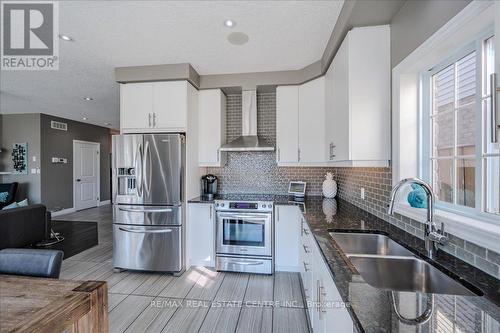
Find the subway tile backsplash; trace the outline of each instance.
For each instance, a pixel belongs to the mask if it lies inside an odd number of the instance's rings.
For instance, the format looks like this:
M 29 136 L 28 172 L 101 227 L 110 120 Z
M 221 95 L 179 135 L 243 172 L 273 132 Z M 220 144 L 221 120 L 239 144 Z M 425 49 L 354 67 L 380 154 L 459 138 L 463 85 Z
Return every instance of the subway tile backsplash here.
M 402 229 L 418 237 L 423 238 L 423 224 L 401 215 L 389 216 L 386 212 L 392 185 L 392 173 L 390 168 L 321 168 L 299 167 L 277 167 L 275 152 L 247 152 L 243 153 L 228 153 L 227 164 L 221 168 L 207 168 L 207 172 L 219 176 L 219 193 L 249 193 L 282 194 L 287 192 L 289 180 L 301 180 L 307 182 L 307 195 L 322 195 L 322 184 L 326 172 L 332 172 L 338 185 L 338 197 L 345 200 Z M 444 250 L 495 277 L 500 279 L 500 254 L 450 234 L 450 244 Z M 258 93 L 257 97 L 258 111 L 258 134 L 275 145 L 276 139 L 276 93 Z M 227 95 L 227 140 L 229 141 L 241 135 L 241 94 Z M 365 200 L 361 199 L 361 188 L 365 189 Z

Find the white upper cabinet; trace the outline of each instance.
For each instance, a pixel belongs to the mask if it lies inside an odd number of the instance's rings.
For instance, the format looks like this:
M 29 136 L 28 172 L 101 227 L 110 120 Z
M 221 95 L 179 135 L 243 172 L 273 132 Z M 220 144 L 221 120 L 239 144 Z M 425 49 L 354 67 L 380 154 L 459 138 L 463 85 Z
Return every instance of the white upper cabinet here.
M 277 122 L 276 126 L 277 136 L 277 148 L 276 156 L 278 165 L 294 164 L 298 163 L 299 137 L 298 127 L 299 115 L 299 107 L 298 103 L 299 95 L 299 86 L 279 86 L 276 90 L 276 96 Z
M 337 53 L 325 76 L 325 88 L 326 92 L 325 101 L 326 106 L 325 115 L 326 161 L 336 161 L 349 160 L 350 145 L 349 130 L 349 125 L 350 121 L 349 117 L 348 84 L 349 80 L 348 71 L 348 47 L 347 43 L 343 43 Z
M 278 86 L 276 99 L 277 107 L 277 161 L 279 166 L 308 166 L 325 165 L 326 160 L 324 154 L 325 132 L 324 118 L 325 116 L 325 77 L 321 77 L 298 86 Z
M 185 132 L 187 128 L 188 92 L 188 85 L 191 85 L 186 81 L 169 81 L 169 82 L 135 83 L 120 84 L 120 115 L 121 129 L 123 133 Z
M 171 81 L 169 82 L 153 82 L 153 104 L 154 128 L 172 131 L 185 131 L 187 126 L 188 93 L 188 81 Z
M 326 144 L 326 159 L 333 162 L 343 162 L 347 166 L 386 166 L 390 157 L 390 35 L 389 26 L 382 26 L 355 28 L 350 31 L 344 40 L 326 75 L 326 112 L 325 116 Z
M 324 154 L 325 132 L 325 78 L 321 77 L 303 84 L 299 88 L 299 149 L 299 164 L 308 164 L 325 163 L 325 158 Z
M 150 127 L 153 110 L 152 87 L 152 83 L 137 83 L 133 84 L 120 84 L 120 125 L 121 129 L 141 128 L 145 129 Z
M 225 154 L 220 151 L 221 145 L 225 143 L 226 133 L 226 98 L 223 92 L 219 89 L 212 89 L 208 90 L 200 90 L 198 95 L 199 97 L 199 146 L 198 150 L 199 154 L 199 166 L 204 167 L 210 166 L 219 167 L 225 165 Z

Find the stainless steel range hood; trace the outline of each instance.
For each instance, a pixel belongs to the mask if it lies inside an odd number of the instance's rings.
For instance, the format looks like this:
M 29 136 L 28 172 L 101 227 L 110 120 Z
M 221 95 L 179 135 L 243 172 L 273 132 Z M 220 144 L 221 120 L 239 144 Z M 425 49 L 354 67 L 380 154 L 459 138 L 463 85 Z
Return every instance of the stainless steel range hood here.
M 244 90 L 242 93 L 242 135 L 229 143 L 223 145 L 220 150 L 228 152 L 266 151 L 274 151 L 275 148 L 264 139 L 257 136 L 257 111 L 256 90 Z

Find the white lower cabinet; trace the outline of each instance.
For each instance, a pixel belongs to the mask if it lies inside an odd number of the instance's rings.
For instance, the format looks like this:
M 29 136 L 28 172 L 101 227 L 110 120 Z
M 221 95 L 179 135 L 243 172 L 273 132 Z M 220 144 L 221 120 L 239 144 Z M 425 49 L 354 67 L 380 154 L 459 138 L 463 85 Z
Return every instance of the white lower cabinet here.
M 188 246 L 189 246 L 188 253 L 190 265 L 215 267 L 215 212 L 212 204 L 202 203 L 188 203 Z
M 310 323 L 314 333 L 324 333 L 328 332 L 343 333 L 352 333 L 354 328 L 352 320 L 347 310 L 332 278 L 328 267 L 323 258 L 319 248 L 305 220 L 301 217 L 301 236 L 299 245 L 300 255 L 300 259 L 302 266 L 300 272 L 303 284 L 307 307 Z
M 275 208 L 275 269 L 278 271 L 298 271 L 299 267 L 299 249 L 297 246 L 300 240 L 300 224 L 299 211 L 296 206 L 278 205 Z
M 313 329 L 315 333 L 322 332 L 353 333 L 353 322 L 338 291 L 327 266 L 318 250 L 316 247 L 313 251 L 316 260 L 313 273 L 315 285 L 314 295 L 315 297 L 315 304 L 313 317 L 314 327 Z

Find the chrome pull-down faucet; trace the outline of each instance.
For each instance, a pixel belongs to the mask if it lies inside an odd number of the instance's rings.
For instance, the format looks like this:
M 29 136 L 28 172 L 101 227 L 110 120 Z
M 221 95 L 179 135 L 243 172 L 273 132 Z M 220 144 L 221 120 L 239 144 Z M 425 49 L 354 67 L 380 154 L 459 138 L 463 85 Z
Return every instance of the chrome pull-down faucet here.
M 433 258 L 437 253 L 438 249 L 438 245 L 446 245 L 448 242 L 448 238 L 444 234 L 444 223 L 441 224 L 441 228 L 439 231 L 436 224 L 434 221 L 434 213 L 435 195 L 430 185 L 426 182 L 418 178 L 408 178 L 400 181 L 394 186 L 391 192 L 387 213 L 392 216 L 394 212 L 394 207 L 397 193 L 402 186 L 406 184 L 416 184 L 421 186 L 427 194 L 427 220 L 425 224 L 424 235 L 425 247 L 429 258 Z

